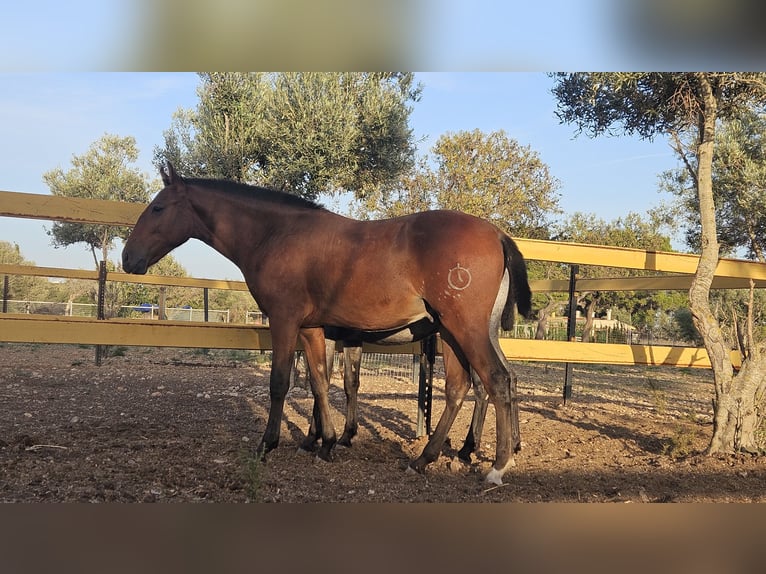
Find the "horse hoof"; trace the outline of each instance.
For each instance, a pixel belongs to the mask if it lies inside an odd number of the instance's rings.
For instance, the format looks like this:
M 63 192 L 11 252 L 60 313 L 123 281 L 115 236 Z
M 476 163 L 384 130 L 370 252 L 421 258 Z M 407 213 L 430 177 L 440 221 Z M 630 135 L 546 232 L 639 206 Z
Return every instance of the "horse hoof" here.
M 504 473 L 493 468 L 492 468 L 486 476 L 486 481 L 495 485 L 500 486 L 503 484 L 502 477 Z
M 299 444 L 299 450 L 311 453 L 317 451 L 317 441 L 306 439 Z
M 466 453 L 462 452 L 464 451 L 459 451 L 458 454 L 458 459 L 462 462 L 470 465 L 472 462 L 472 456 L 470 452 Z
M 407 470 L 408 474 L 418 474 L 423 475 L 425 472 L 425 468 L 428 463 L 418 459 L 413 461 L 408 465 Z
M 332 462 L 331 458 L 324 458 L 318 454 L 315 457 L 315 463 L 320 463 L 318 462 L 324 463 L 328 463 Z
M 486 476 L 486 481 L 499 486 L 503 484 L 502 479 L 503 476 L 508 469 L 516 466 L 515 458 L 510 458 L 503 468 L 500 471 L 493 466 L 492 468 Z

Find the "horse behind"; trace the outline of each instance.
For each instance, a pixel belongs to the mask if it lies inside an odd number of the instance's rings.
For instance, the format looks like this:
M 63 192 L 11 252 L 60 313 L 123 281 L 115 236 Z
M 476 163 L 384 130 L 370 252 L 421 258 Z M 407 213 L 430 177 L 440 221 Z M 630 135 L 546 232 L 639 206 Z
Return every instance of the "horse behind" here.
M 429 211 L 386 220 L 358 221 L 334 213 L 298 197 L 258 187 L 217 180 L 181 178 L 169 163 L 161 173 L 164 186 L 139 218 L 123 249 L 123 269 L 129 273 L 145 273 L 148 267 L 190 238 L 201 240 L 238 265 L 257 304 L 269 316 L 272 341 L 269 418 L 259 448 L 265 453 L 277 447 L 294 354 L 299 338 L 306 354 L 321 433 L 319 457 L 329 461 L 337 437 L 330 417 L 324 327 L 375 333 L 380 338 L 406 335 L 415 341 L 438 332 L 442 338 L 445 369 L 445 407 L 434 431 L 420 456 L 409 464 L 418 473 L 437 458 L 471 383 L 471 368 L 475 371 L 496 410 L 496 448 L 494 464 L 486 480 L 500 484 L 520 443 L 515 379 L 498 343 L 499 328 L 511 325 L 515 308 L 526 317 L 531 311 L 531 296 L 524 259 L 512 238 L 488 222 L 460 212 L 443 210 Z
M 332 376 L 336 346 L 339 341 L 342 347 L 343 383 L 346 400 L 346 414 L 343 432 L 337 444 L 347 447 L 352 447 L 352 440 L 358 432 L 358 393 L 360 386 L 360 375 L 364 341 L 384 345 L 411 342 L 410 338 L 398 339 L 379 339 L 375 333 L 353 333 L 333 328 L 325 328 L 326 346 L 326 362 L 328 377 Z M 458 452 L 458 458 L 465 463 L 471 463 L 471 455 L 480 450 L 483 428 L 488 404 L 487 397 L 481 382 L 473 375 L 472 380 L 475 396 L 472 420 L 462 447 Z M 319 415 L 317 404 L 315 401 L 307 435 L 300 445 L 302 449 L 313 453 L 317 448 L 321 429 L 318 423 Z

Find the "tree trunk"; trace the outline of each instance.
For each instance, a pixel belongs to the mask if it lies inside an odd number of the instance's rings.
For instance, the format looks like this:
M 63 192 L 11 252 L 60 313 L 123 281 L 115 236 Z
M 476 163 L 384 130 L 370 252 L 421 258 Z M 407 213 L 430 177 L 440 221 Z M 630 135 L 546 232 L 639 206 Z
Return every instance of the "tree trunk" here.
M 548 327 L 548 320 L 551 313 L 562 305 L 562 302 L 555 300 L 548 295 L 548 304 L 543 308 L 539 309 L 538 314 L 538 318 L 535 337 L 536 340 L 542 340 L 546 338 Z
M 715 397 L 713 401 L 714 413 L 714 424 L 713 435 L 707 450 L 708 454 L 756 450 L 755 433 L 758 423 L 756 392 L 761 385 L 763 367 L 759 367 L 760 361 L 745 361 L 738 377 L 734 377 L 730 356 L 730 348 L 709 303 L 709 292 L 718 262 L 719 256 L 712 183 L 712 167 L 718 94 L 703 73 L 698 78 L 702 87 L 702 95 L 697 156 L 698 160 L 696 180 L 699 203 L 701 227 L 701 247 L 700 260 L 689 292 L 690 306 L 694 323 L 702 337 L 711 362 L 714 377 Z
M 585 322 L 583 327 L 582 342 L 591 342 L 593 338 L 593 327 L 595 316 L 595 310 L 597 302 L 600 296 L 598 292 L 592 294 L 590 299 L 586 300 L 584 310 L 585 318 Z

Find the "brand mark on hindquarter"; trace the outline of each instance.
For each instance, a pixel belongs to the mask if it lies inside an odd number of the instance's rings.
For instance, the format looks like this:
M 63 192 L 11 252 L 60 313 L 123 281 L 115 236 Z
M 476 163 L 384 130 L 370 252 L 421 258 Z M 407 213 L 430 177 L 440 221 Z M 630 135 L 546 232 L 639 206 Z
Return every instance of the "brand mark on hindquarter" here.
M 463 267 L 458 263 L 457 265 L 449 270 L 448 278 L 448 284 L 452 289 L 460 291 L 466 289 L 471 284 L 472 278 L 470 270 Z

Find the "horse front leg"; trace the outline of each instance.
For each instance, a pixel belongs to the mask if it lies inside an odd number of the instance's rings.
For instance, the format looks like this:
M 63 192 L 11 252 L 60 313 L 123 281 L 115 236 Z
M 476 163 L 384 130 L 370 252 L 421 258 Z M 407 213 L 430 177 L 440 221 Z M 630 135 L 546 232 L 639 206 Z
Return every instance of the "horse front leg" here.
M 310 380 L 314 401 L 314 418 L 316 422 L 316 428 L 322 438 L 322 444 L 317 454 L 319 458 L 327 461 L 331 460 L 331 452 L 336 440 L 336 436 L 334 426 L 331 420 L 329 401 L 329 380 L 326 363 L 326 353 L 324 331 L 321 327 L 300 330 L 300 336 L 305 351 L 310 373 Z
M 409 468 L 420 473 L 424 472 L 426 466 L 438 458 L 449 431 L 463 402 L 465 396 L 470 386 L 470 379 L 467 362 L 457 355 L 457 351 L 444 340 L 443 355 L 445 371 L 445 407 L 435 429 L 422 453 L 415 461 L 411 462 Z
M 272 364 L 270 376 L 270 403 L 269 414 L 265 432 L 256 452 L 264 455 L 278 446 L 285 399 L 290 386 L 290 379 L 297 339 L 297 331 L 272 327 Z
M 344 389 L 346 397 L 346 419 L 344 427 L 344 431 L 338 443 L 347 447 L 351 447 L 351 439 L 357 434 L 358 430 L 357 407 L 358 409 L 358 391 L 360 384 L 360 370 L 362 355 L 362 344 L 357 345 L 353 343 L 344 344 Z

